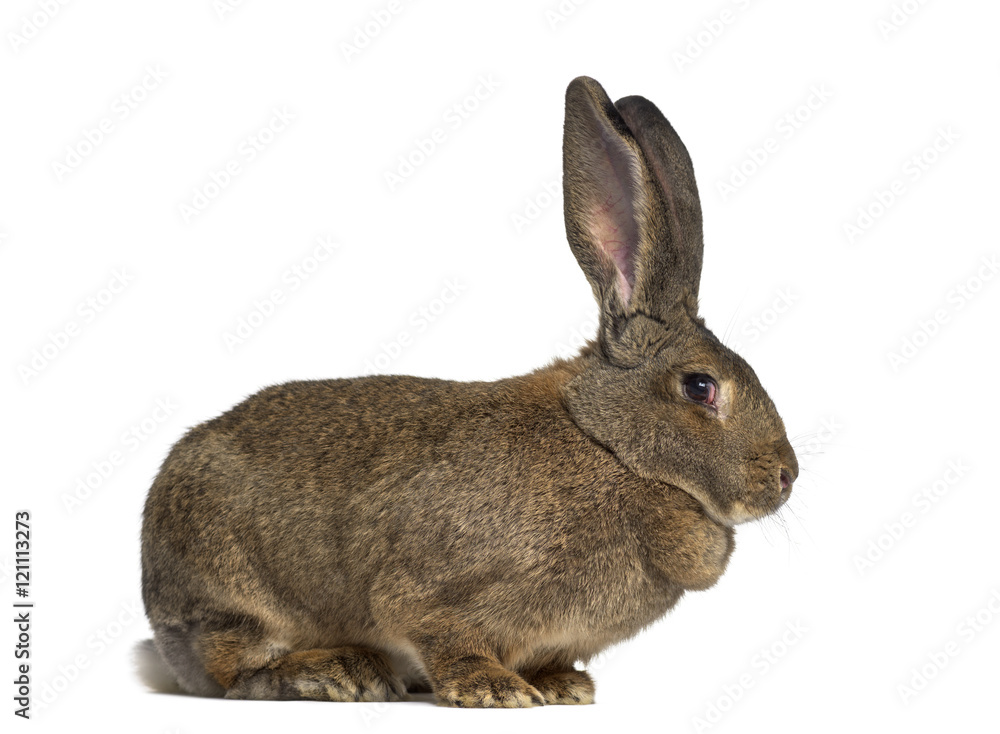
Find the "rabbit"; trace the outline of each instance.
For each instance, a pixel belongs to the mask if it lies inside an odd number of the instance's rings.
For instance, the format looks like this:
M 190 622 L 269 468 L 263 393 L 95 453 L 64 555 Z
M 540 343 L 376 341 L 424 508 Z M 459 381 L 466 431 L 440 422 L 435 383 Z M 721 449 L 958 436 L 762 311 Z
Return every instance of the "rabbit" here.
M 601 308 L 598 333 L 575 357 L 556 361 L 529 374 L 491 382 L 460 382 L 402 376 L 297 381 L 265 388 L 217 418 L 192 428 L 171 450 L 148 492 L 142 526 L 142 596 L 154 635 L 151 645 L 184 692 L 198 695 L 261 700 L 391 701 L 429 690 L 439 705 L 461 707 L 523 707 L 594 702 L 594 681 L 579 665 L 658 620 L 688 591 L 711 588 L 725 570 L 734 546 L 734 526 L 775 512 L 789 497 L 799 468 L 779 414 L 748 363 L 721 343 L 697 314 L 703 243 L 701 210 L 691 160 L 676 132 L 653 104 L 639 95 L 612 102 L 596 80 L 579 76 L 566 91 L 563 158 L 565 227 L 570 246 Z

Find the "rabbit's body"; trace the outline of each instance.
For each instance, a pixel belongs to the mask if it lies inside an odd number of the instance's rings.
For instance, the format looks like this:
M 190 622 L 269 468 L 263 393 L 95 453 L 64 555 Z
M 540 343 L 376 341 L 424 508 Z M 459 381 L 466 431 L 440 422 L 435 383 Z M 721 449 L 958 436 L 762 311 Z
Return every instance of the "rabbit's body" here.
M 192 646 L 175 654 L 180 669 L 204 643 L 201 631 L 245 628 L 251 619 L 261 635 L 247 653 L 362 646 L 392 654 L 399 672 L 412 679 L 423 675 L 414 639 L 426 631 L 426 620 L 445 611 L 481 632 L 484 643 L 513 671 L 538 668 L 556 653 L 584 660 L 660 617 L 689 588 L 706 588 L 722 574 L 732 545 L 732 531 L 707 517 L 699 504 L 678 488 L 638 477 L 575 425 L 563 404 L 561 391 L 580 366 L 565 361 L 527 376 L 490 383 L 462 383 L 403 376 L 291 383 L 266 389 L 216 419 L 192 430 L 173 450 L 149 495 L 143 553 L 147 561 L 145 597 L 154 629 Z M 218 685 L 202 684 L 198 693 L 222 693 Z M 396 460 L 402 447 L 408 461 Z
M 691 162 L 680 139 L 655 107 L 639 96 L 612 103 L 597 82 L 581 76 L 567 90 L 564 154 L 565 215 L 568 240 L 602 310 L 597 337 L 575 357 L 523 376 L 493 382 L 462 383 L 398 376 L 290 383 L 265 389 L 221 416 L 190 431 L 169 454 L 148 496 L 142 535 L 143 595 L 158 651 L 185 691 L 257 699 L 392 700 L 419 686 L 431 688 L 441 703 L 460 706 L 518 706 L 593 702 L 594 682 L 574 665 L 658 619 L 689 589 L 708 589 L 723 572 L 733 547 L 733 525 L 772 513 L 787 500 L 798 468 L 781 419 L 750 366 L 716 339 L 696 313 L 702 257 L 701 212 Z

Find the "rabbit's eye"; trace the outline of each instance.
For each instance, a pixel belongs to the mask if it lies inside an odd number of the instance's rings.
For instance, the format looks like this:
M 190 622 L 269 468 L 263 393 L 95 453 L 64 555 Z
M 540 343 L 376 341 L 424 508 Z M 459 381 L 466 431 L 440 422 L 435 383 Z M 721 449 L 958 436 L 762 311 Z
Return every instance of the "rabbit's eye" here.
M 707 405 L 714 409 L 718 390 L 716 382 L 710 376 L 703 374 L 693 374 L 685 377 L 683 382 L 683 386 L 685 394 L 690 400 Z

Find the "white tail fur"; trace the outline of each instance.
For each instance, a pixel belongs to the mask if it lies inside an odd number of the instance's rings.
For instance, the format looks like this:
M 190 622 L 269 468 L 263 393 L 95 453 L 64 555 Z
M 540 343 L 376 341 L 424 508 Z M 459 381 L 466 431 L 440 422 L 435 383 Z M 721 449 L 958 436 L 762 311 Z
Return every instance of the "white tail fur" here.
M 148 639 L 137 643 L 133 651 L 133 658 L 138 676 L 147 687 L 154 691 L 164 693 L 178 693 L 182 692 L 175 677 L 155 647 L 153 639 Z

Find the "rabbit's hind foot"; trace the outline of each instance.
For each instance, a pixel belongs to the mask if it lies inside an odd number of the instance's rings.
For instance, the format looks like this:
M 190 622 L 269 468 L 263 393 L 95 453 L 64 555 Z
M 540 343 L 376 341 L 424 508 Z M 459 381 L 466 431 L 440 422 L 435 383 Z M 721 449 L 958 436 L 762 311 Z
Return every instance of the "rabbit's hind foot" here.
M 332 649 L 318 649 L 293 652 L 272 661 L 262 669 L 241 674 L 226 691 L 225 697 L 230 699 L 279 700 L 361 701 L 369 702 L 402 700 L 406 693 L 406 687 L 394 672 L 387 658 L 380 652 L 359 647 L 340 647 Z

